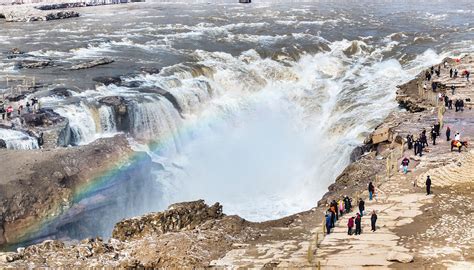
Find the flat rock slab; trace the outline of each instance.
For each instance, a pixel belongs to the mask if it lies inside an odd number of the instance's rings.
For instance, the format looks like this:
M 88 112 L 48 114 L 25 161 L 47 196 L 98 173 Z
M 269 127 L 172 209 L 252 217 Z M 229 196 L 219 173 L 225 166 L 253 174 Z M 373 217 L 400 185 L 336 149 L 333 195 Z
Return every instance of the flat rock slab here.
M 103 65 L 109 64 L 114 62 L 114 60 L 109 58 L 100 58 L 102 59 L 98 59 L 82 63 L 75 65 L 70 68 L 70 70 L 75 70 L 86 69 L 98 66 Z

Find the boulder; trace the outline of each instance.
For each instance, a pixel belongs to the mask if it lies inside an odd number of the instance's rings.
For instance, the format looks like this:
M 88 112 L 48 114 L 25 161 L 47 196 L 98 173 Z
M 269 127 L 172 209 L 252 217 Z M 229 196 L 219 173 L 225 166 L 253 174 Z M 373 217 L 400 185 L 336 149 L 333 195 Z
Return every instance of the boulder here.
M 25 114 L 22 116 L 25 124 L 26 124 L 30 126 L 36 126 L 51 125 L 64 121 L 64 117 L 61 116 L 55 112 L 51 109 L 46 108 L 42 108 L 35 113 L 29 113 Z
M 61 97 L 68 97 L 72 96 L 71 89 L 64 87 L 59 87 L 52 89 L 50 92 L 54 95 Z
M 140 68 L 140 70 L 142 73 L 151 74 L 156 74 L 160 72 L 161 70 L 159 68 L 149 67 L 144 67 Z
M 387 254 L 386 259 L 388 261 L 394 261 L 402 263 L 409 263 L 414 261 L 414 257 L 412 255 L 405 253 L 392 251 Z
M 363 155 L 367 152 L 368 152 L 372 149 L 372 145 L 368 144 L 363 144 L 365 145 L 358 146 L 351 152 L 350 159 L 351 162 L 355 162 L 356 161 Z
M 69 69 L 71 70 L 75 70 L 86 69 L 98 66 L 103 65 L 109 64 L 114 62 L 114 60 L 109 58 L 101 58 L 99 59 L 98 59 L 74 65 Z
M 115 112 L 119 115 L 123 116 L 126 115 L 127 111 L 127 106 L 125 98 L 120 96 L 110 96 L 99 99 L 99 103 L 100 103 L 114 108 Z
M 22 61 L 17 63 L 16 66 L 19 69 L 41 69 L 52 65 L 53 64 L 51 60 L 24 60 Z
M 120 85 L 122 81 L 121 77 L 119 76 L 100 76 L 92 79 L 93 81 L 106 85 L 106 86 L 111 84 Z

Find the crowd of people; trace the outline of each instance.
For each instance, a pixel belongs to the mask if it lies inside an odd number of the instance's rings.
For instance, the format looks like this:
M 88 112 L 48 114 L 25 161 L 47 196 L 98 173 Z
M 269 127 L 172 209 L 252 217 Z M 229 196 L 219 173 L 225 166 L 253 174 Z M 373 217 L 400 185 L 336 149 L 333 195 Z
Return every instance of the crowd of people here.
M 351 213 L 353 207 L 352 203 L 352 199 L 347 196 L 342 197 L 344 198 L 337 200 L 339 201 L 334 200 L 330 203 L 325 215 L 324 223 L 325 223 L 326 234 L 331 234 L 332 229 L 336 226 L 336 222 L 344 215 Z M 362 232 L 362 218 L 365 213 L 365 201 L 360 197 L 357 204 L 358 208 L 358 212 L 354 215 L 356 216 L 352 216 L 348 219 L 347 226 L 348 230 L 347 233 L 349 235 L 360 235 Z M 374 209 L 370 214 L 371 226 L 371 231 L 376 232 L 376 227 L 377 215 Z M 375 193 L 375 186 L 370 182 L 368 186 L 369 194 L 369 200 L 373 200 L 372 199 Z
M 1 100 L 0 101 L 0 111 L 1 119 L 4 120 L 11 120 L 15 115 L 15 111 L 18 117 L 19 117 L 25 113 L 36 113 L 39 109 L 39 102 L 38 98 L 34 97 L 30 99 L 32 100 L 27 100 L 26 103 L 18 102 L 15 104 L 11 103 L 9 104 L 5 104 L 5 102 Z M 16 108 L 14 108 L 14 105 L 16 105 Z

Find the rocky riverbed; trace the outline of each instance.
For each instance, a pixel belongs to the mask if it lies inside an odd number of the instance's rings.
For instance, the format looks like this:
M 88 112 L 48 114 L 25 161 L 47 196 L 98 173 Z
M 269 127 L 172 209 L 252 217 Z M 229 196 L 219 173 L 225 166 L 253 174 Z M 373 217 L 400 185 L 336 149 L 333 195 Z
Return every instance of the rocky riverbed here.
M 98 238 L 73 243 L 51 240 L 1 255 L 1 266 L 6 268 L 31 267 L 157 267 L 315 267 L 319 265 L 331 269 L 371 266 L 381 268 L 405 268 L 404 263 L 412 263 L 414 267 L 473 267 L 472 238 L 466 231 L 473 209 L 467 205 L 460 210 L 452 207 L 474 199 L 470 152 L 457 153 L 449 152 L 449 145 L 440 138 L 436 146 L 430 146 L 423 157 L 414 156 L 403 142 L 407 134 L 417 134 L 424 128 L 429 129 L 437 119 L 436 99 L 439 92 L 446 94 L 451 98 L 472 96 L 473 85 L 464 78 L 453 79 L 446 75 L 448 70 L 443 68 L 441 77 L 433 79 L 439 84 L 438 93 L 422 89 L 424 71 L 415 79 L 399 87 L 396 97 L 401 106 L 407 109 L 392 113 L 366 140 L 365 145 L 355 150 L 350 164 L 329 188 L 328 192 L 313 209 L 278 220 L 260 223 L 249 222 L 239 217 L 225 215 L 225 209 L 219 203 L 209 206 L 202 201 L 173 204 L 166 211 L 123 220 L 115 225 L 112 236 L 108 241 Z M 8 157 L 7 162 L 0 164 L 11 172 L 2 184 L 3 241 L 14 241 L 13 237 L 20 237 L 30 221 L 45 215 L 53 215 L 70 205 L 70 198 L 75 186 L 102 167 L 103 162 L 115 162 L 130 150 L 125 138 L 118 136 L 73 149 L 38 150 L 33 152 L 7 151 L 0 152 Z M 379 230 L 374 234 L 365 229 L 362 236 L 348 237 L 345 230 L 346 215 L 331 235 L 324 237 L 320 224 L 328 202 L 347 194 L 355 199 L 367 196 L 366 185 L 373 180 L 377 189 L 376 201 L 367 202 L 367 211 L 376 210 L 379 214 Z M 474 116 L 469 103 L 464 112 L 446 111 L 443 121 L 455 131 L 463 126 L 463 137 L 474 137 L 474 127 L 468 120 Z M 447 59 L 448 64 L 463 69 L 473 69 L 474 59 L 470 55 L 463 58 L 460 63 Z M 398 173 L 399 158 L 408 155 L 411 161 L 409 175 Z M 434 195 L 425 196 L 423 180 L 427 173 L 434 179 Z M 456 96 L 452 96 L 447 90 L 450 83 L 463 84 Z M 389 135 L 375 143 L 373 139 L 386 129 Z M 441 237 L 440 228 L 449 228 L 450 238 Z M 53 210 L 48 206 L 59 201 L 63 208 Z M 20 170 L 28 165 L 36 170 Z M 364 228 L 368 227 L 367 218 L 364 218 Z M 460 222 L 465 226 L 453 226 Z M 421 243 L 417 235 L 423 236 Z

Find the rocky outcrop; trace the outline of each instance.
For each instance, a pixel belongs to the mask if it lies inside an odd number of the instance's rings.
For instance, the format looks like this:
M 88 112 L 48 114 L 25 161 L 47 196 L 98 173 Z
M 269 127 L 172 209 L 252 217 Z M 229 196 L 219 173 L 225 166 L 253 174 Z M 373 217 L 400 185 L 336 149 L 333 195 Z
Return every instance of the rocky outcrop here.
M 177 268 L 204 267 L 209 266 L 210 262 L 221 257 L 235 245 L 258 238 L 262 234 L 259 224 L 251 223 L 235 216 L 226 216 L 222 214 L 222 207 L 217 203 L 210 207 L 200 200 L 172 205 L 166 211 L 121 221 L 114 229 L 114 235 L 118 234 L 123 240 L 111 238 L 106 242 L 100 238 L 90 239 L 85 239 L 74 245 L 66 245 L 61 241 L 49 240 L 24 248 L 18 248 L 16 252 L 0 253 L 0 267 L 58 267 L 139 268 L 146 268 L 150 269 L 163 268 Z M 126 237 L 126 231 L 132 230 L 136 233 Z
M 103 65 L 109 64 L 114 62 L 114 60 L 109 58 L 101 58 L 99 59 L 98 59 L 74 65 L 69 69 L 71 70 L 75 70 L 86 69 L 98 66 Z
M 143 237 L 145 235 L 156 235 L 158 236 L 170 232 L 177 232 L 183 230 L 190 230 L 195 228 L 199 225 L 209 220 L 223 218 L 222 207 L 219 203 L 217 203 L 210 207 L 205 204 L 203 200 L 198 201 L 192 202 L 179 203 L 171 205 L 168 210 L 160 213 L 154 213 L 136 218 L 124 220 L 116 224 L 113 231 L 112 236 L 120 240 L 126 240 Z
M 62 19 L 77 17 L 79 16 L 79 13 L 75 11 L 67 11 L 69 10 L 61 11 L 44 11 L 37 9 L 30 5 L 23 6 L 2 6 L 2 13 L 5 18 L 6 22 L 23 22 L 40 21 L 44 21 Z
M 23 60 L 25 61 L 18 62 L 15 66 L 19 69 L 41 69 L 53 65 L 52 61 L 48 60 Z
M 120 76 L 99 76 L 101 77 L 96 77 L 92 79 L 94 81 L 102 84 L 107 86 L 108 85 L 112 84 L 119 85 L 121 84 L 122 80 Z
M 119 163 L 124 162 L 123 157 L 128 155 L 132 152 L 125 137 L 119 136 L 110 139 L 101 139 L 89 145 L 70 149 L 62 148 L 51 150 L 39 150 L 29 151 L 26 156 L 24 152 L 11 150 L 2 150 L 2 176 L 0 183 L 0 224 L 3 231 L 0 235 L 0 245 L 14 244 L 25 241 L 37 239 L 62 229 L 59 224 L 52 220 L 64 222 L 68 219 L 54 218 L 64 214 L 73 204 L 73 199 L 77 188 L 93 178 L 111 162 Z M 145 172 L 133 172 L 141 169 L 128 166 L 123 166 L 123 178 L 116 181 L 125 181 L 132 178 L 140 184 L 140 173 L 147 177 Z M 116 200 L 118 193 L 112 194 L 111 199 Z M 148 166 L 144 166 L 143 170 L 149 170 Z M 36 226 L 41 222 L 42 226 Z M 45 219 L 50 221 L 44 223 Z M 98 225 L 97 221 L 94 226 Z
M 7 144 L 6 144 L 5 140 L 1 139 L 0 140 L 0 148 L 7 148 Z
M 67 97 L 71 97 L 72 95 L 73 90 L 70 89 L 65 87 L 57 87 L 51 90 L 50 89 L 51 94 L 56 96 L 65 98 Z

